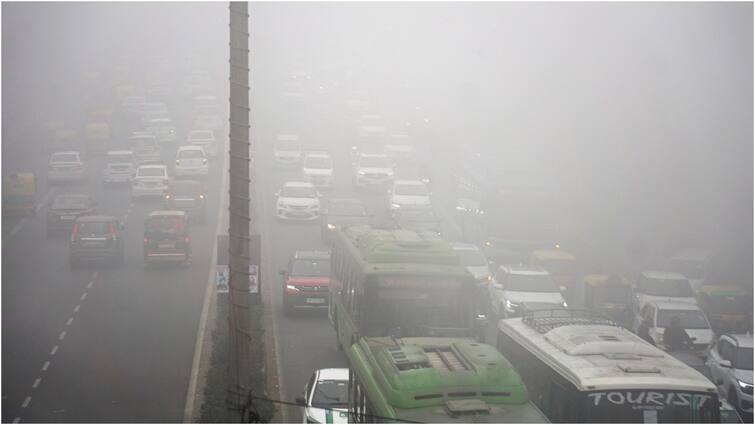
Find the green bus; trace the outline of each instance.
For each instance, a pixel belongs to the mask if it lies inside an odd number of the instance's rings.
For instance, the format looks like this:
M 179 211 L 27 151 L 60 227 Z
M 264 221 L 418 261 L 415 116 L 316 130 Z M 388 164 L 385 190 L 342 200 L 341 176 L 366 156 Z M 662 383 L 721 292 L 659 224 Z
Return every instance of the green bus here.
M 349 380 L 349 422 L 503 423 L 545 423 L 549 420 L 528 398 L 527 391 L 517 371 L 494 347 L 464 338 L 445 338 L 423 337 L 416 338 L 364 337 L 347 351 L 350 365 Z
M 460 263 L 459 257 L 446 242 L 411 231 L 375 229 L 365 224 L 337 229 L 334 235 L 331 256 L 331 272 L 329 317 L 336 331 L 339 348 L 348 349 L 362 337 L 399 336 L 423 336 L 472 337 L 481 332 L 482 320 L 477 320 L 476 310 L 477 294 L 475 280 Z

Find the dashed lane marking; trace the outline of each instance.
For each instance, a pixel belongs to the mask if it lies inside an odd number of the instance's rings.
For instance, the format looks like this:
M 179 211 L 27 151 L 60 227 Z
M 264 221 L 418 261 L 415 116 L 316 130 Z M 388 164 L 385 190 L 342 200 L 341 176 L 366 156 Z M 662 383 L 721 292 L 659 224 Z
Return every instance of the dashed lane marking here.
M 66 331 L 62 331 L 60 335 L 59 336 L 59 340 L 63 340 L 64 339 L 66 335 Z
M 80 300 L 82 300 L 82 301 L 86 299 L 87 295 L 87 293 L 85 292 L 81 295 Z
M 58 344 L 57 346 L 56 344 L 52 349 L 50 353 L 50 355 L 55 355 L 57 352 L 59 348 Z
M 50 366 L 50 361 L 46 361 L 43 365 L 42 367 L 42 371 L 47 371 Z
M 66 325 L 66 326 L 70 326 L 73 321 L 73 317 L 71 317 L 67 320 Z
M 87 289 L 91 289 L 92 285 L 93 287 L 94 282 L 92 281 L 90 281 L 87 286 Z
M 39 385 L 41 381 L 41 378 L 36 378 L 33 384 L 32 383 L 32 388 L 37 388 Z
M 74 309 L 74 313 L 77 313 L 79 311 L 80 307 L 80 305 L 76 305 Z
M 21 406 L 23 408 L 27 408 L 30 403 L 32 399 L 31 396 L 27 396 Z

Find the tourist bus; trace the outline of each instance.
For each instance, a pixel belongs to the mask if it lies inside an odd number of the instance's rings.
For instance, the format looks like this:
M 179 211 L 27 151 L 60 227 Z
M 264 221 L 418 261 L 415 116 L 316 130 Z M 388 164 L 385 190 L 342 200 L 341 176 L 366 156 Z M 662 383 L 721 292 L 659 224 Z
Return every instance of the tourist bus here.
M 427 336 L 468 337 L 482 334 L 483 323 L 476 314 L 476 285 L 473 277 L 460 263 L 459 257 L 446 242 L 411 231 L 375 229 L 367 225 L 356 225 L 337 229 L 334 233 L 331 260 L 331 275 L 329 316 L 338 336 L 339 348 L 349 348 L 363 336 Z
M 660 423 L 671 422 L 704 423 L 719 422 L 719 402 L 715 385 L 700 373 L 606 318 L 589 311 L 557 310 L 542 310 L 528 313 L 519 318 L 501 320 L 498 324 L 498 349 L 521 374 L 530 394 L 530 399 L 554 422 L 601 423 Z
M 422 337 L 417 338 L 365 337 L 347 351 L 350 365 L 349 380 L 349 422 L 496 423 L 545 423 L 547 419 L 539 409 L 529 401 L 526 389 L 518 373 L 506 359 L 491 346 L 463 338 L 444 338 Z

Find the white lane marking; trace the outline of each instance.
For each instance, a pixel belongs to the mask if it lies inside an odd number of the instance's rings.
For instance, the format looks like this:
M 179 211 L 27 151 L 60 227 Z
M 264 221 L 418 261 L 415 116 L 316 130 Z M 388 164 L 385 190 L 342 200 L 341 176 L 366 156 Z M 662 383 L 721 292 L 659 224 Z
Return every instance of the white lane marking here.
M 85 292 L 81 295 L 80 300 L 82 300 L 82 301 L 86 299 L 87 295 L 87 293 Z
M 15 419 L 14 417 L 13 423 L 20 423 L 21 419 L 20 417 L 16 417 Z
M 41 378 L 36 378 L 33 384 L 32 383 L 32 388 L 37 388 L 39 385 L 41 381 Z
M 80 307 L 80 305 L 76 305 L 74 309 L 74 313 L 77 313 L 79 311 Z
M 68 319 L 66 323 L 66 326 L 70 326 L 73 321 L 73 317 L 72 317 Z
M 93 287 L 94 281 L 90 281 L 87 286 L 87 289 L 91 289 L 92 285 Z
M 96 280 L 98 276 L 98 272 L 96 270 L 94 273 L 93 271 L 92 278 L 94 280 Z
M 42 371 L 47 371 L 50 366 L 50 361 L 46 361 L 43 365 L 42 367 Z
M 27 396 L 21 406 L 23 408 L 27 408 L 30 403 L 32 399 L 31 396 Z
M 30 217 L 24 217 L 6 234 L 4 234 L 3 243 L 4 244 L 18 233 L 22 229 L 24 225 L 30 221 Z M 48 200 L 53 193 L 55 189 L 50 189 L 43 197 L 40 201 L 35 207 L 35 214 L 37 214 L 42 206 L 46 204 Z
M 59 336 L 59 340 L 63 340 L 64 339 L 66 335 L 66 331 L 62 331 L 60 335 Z
M 59 348 L 58 344 L 57 346 L 56 344 L 52 349 L 50 353 L 50 355 L 55 355 L 57 352 Z
M 224 169 L 223 176 L 221 180 L 221 201 L 218 212 L 213 252 L 210 262 L 210 268 L 207 285 L 205 291 L 202 310 L 195 340 L 195 347 L 189 384 L 187 390 L 185 405 L 183 423 L 194 423 L 194 405 L 195 405 L 199 371 L 202 354 L 202 348 L 205 337 L 205 333 L 209 306 L 216 296 L 214 288 L 215 284 L 215 268 L 217 261 L 217 235 L 219 235 L 223 227 L 225 215 L 229 214 L 226 207 L 228 192 L 225 188 L 229 177 L 228 169 L 229 161 L 224 158 Z

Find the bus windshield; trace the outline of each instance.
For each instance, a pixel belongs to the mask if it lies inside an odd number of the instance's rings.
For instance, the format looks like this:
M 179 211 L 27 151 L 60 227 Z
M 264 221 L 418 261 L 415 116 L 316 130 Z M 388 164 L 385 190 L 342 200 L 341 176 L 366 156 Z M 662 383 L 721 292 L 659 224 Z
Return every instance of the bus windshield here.
M 408 336 L 435 336 L 431 332 L 447 329 L 466 329 L 470 327 L 471 310 L 470 305 L 471 299 L 459 284 L 449 287 L 435 288 L 431 285 L 411 288 L 367 286 L 365 295 L 363 328 L 365 336 L 383 336 L 387 335 Z
M 601 423 L 700 423 L 713 422 L 715 418 L 715 412 L 718 408 L 718 399 L 714 394 L 698 393 L 682 391 L 644 390 L 619 390 L 588 393 L 586 399 L 587 407 L 586 422 Z

